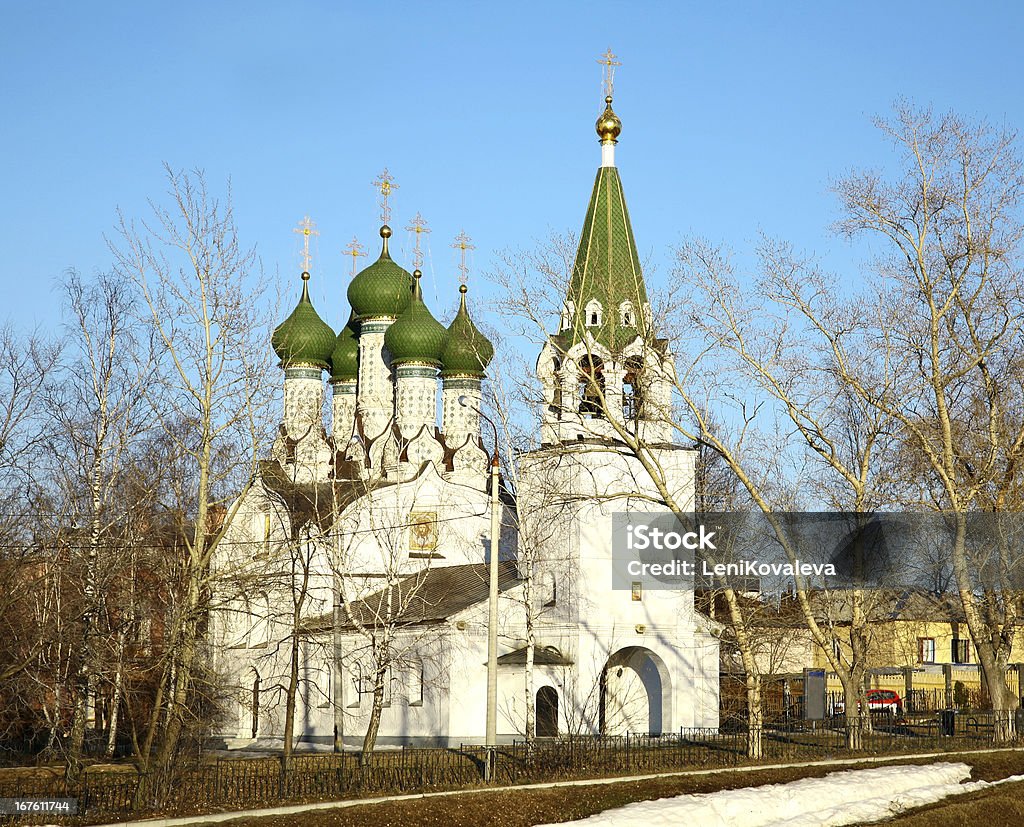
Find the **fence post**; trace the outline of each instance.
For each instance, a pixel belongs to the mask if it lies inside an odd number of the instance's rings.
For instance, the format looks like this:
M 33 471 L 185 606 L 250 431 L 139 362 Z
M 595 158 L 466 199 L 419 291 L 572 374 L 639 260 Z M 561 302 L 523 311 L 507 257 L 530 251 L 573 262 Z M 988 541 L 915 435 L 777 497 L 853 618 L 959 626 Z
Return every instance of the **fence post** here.
M 484 783 L 492 783 L 494 776 L 494 765 L 496 761 L 496 747 L 489 745 L 485 747 Z
M 904 713 L 911 712 L 911 708 L 913 693 L 913 674 L 914 670 L 913 666 L 905 666 L 902 668 L 904 681 Z

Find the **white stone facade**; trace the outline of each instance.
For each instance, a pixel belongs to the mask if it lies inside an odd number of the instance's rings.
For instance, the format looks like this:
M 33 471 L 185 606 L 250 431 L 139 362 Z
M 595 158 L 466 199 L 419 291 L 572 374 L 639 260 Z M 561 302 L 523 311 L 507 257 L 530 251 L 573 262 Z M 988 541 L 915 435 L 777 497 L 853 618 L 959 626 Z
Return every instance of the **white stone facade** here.
M 438 390 L 437 369 L 429 365 L 417 364 L 402 364 L 396 368 L 397 405 L 397 419 L 400 431 L 405 438 L 412 438 L 428 425 L 431 430 L 436 426 L 437 414 L 437 394 Z
M 370 681 L 378 657 L 387 662 L 386 691 L 377 744 L 444 745 L 482 743 L 485 737 L 488 633 L 487 560 L 498 552 L 504 579 L 498 603 L 498 736 L 501 742 L 523 737 L 531 709 L 540 735 L 654 733 L 718 726 L 719 629 L 694 609 L 692 588 L 646 591 L 613 585 L 612 524 L 616 514 L 693 508 L 696 451 L 675 444 L 671 413 L 674 358 L 666 342 L 651 335 L 651 311 L 639 289 L 633 299 L 603 307 L 593 298 L 579 326 L 569 299 L 558 332 L 549 337 L 536 364 L 544 399 L 534 448 L 505 452 L 507 486 L 490 491 L 491 458 L 481 434 L 481 376 L 439 375 L 432 364 L 392 364 L 383 340 L 393 317 L 363 318 L 358 325 L 358 381 L 334 383 L 329 439 L 323 425 L 323 379 L 319 369 L 286 370 L 284 419 L 265 471 L 243 500 L 213 568 L 221 576 L 211 627 L 213 662 L 228 696 L 228 713 L 220 733 L 231 746 L 278 746 L 281 738 L 293 640 L 300 641 L 295 739 L 346 748 L 359 747 L 370 716 Z M 501 538 L 491 538 L 492 492 L 500 510 Z M 524 662 L 531 632 L 535 665 L 529 680 Z M 647 466 L 626 447 L 638 437 Z M 605 144 L 602 163 L 614 165 L 612 143 Z M 618 325 L 615 336 L 600 334 L 604 323 Z M 595 339 L 594 332 L 613 344 L 612 353 Z M 303 601 L 295 627 L 296 598 Z
M 384 336 L 393 319 L 371 319 L 363 322 L 358 339 L 359 349 L 358 409 L 362 423 L 364 436 L 372 440 L 382 434 L 394 416 L 394 383 L 389 355 L 384 343 Z

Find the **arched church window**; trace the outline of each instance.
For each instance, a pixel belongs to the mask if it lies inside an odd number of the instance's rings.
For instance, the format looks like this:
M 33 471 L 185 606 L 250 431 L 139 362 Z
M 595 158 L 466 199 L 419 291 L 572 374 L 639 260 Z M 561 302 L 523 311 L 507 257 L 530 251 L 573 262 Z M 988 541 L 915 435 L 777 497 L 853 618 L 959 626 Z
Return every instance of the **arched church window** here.
M 554 572 L 549 571 L 545 573 L 543 581 L 544 585 L 544 601 L 543 605 L 545 608 L 557 606 L 557 583 Z
M 572 326 L 572 320 L 575 313 L 575 304 L 572 300 L 566 302 L 562 312 L 560 327 L 560 330 L 566 330 Z
M 585 310 L 586 318 L 587 327 L 600 326 L 602 323 L 603 308 L 599 301 L 592 299 L 586 306 Z
M 537 737 L 557 737 L 559 716 L 558 709 L 559 700 L 557 690 L 550 686 L 543 686 L 538 691 L 536 696 L 535 711 L 536 733 Z
M 637 356 L 627 358 L 624 364 L 625 370 L 623 381 L 623 416 L 626 421 L 639 419 L 642 415 L 643 393 L 641 380 L 643 365 L 643 360 Z
M 579 411 L 584 416 L 599 417 L 603 415 L 605 386 L 602 361 L 599 357 L 592 355 L 587 355 L 579 361 L 580 402 Z
M 333 675 L 330 663 L 325 663 L 317 670 L 320 677 L 317 688 L 319 695 L 318 708 L 328 708 L 331 706 L 333 691 Z
M 625 301 L 619 306 L 620 322 L 621 326 L 625 326 L 630 327 L 635 325 L 636 319 L 632 303 L 629 301 Z
M 424 671 L 423 660 L 415 659 L 410 663 L 409 678 L 408 702 L 410 706 L 421 706 L 423 703 Z
M 363 681 L 362 666 L 360 662 L 356 661 L 350 665 L 349 673 L 350 685 L 350 698 L 347 707 L 359 707 L 361 703 L 361 697 L 363 689 Z

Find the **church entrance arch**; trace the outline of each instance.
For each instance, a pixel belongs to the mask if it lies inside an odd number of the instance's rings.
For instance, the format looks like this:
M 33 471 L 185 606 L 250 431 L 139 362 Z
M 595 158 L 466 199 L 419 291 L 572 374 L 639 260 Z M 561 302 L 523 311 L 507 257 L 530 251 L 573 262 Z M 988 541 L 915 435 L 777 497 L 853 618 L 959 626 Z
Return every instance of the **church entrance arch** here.
M 610 656 L 601 674 L 600 687 L 600 732 L 606 735 L 620 735 L 641 733 L 655 735 L 672 730 L 671 711 L 672 685 L 668 668 L 659 656 L 645 647 L 632 646 L 620 649 Z
M 559 702 L 557 690 L 549 686 L 543 686 L 537 691 L 535 710 L 536 733 L 537 737 L 554 737 L 558 735 L 558 706 Z

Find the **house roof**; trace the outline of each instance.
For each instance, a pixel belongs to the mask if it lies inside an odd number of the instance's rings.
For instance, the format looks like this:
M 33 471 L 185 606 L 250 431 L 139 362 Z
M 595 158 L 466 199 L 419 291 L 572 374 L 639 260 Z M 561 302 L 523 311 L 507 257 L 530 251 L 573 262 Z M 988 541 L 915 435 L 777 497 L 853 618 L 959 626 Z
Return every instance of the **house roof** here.
M 548 645 L 535 647 L 534 656 L 534 665 L 551 665 L 568 666 L 573 664 L 572 660 L 562 653 L 558 648 Z M 526 664 L 527 647 L 523 647 L 507 653 L 497 658 L 498 665 L 522 665 Z
M 900 621 L 963 622 L 963 610 L 956 595 L 938 595 L 921 589 L 864 589 L 862 606 L 868 622 L 877 623 Z M 804 625 L 803 613 L 795 596 L 785 593 L 778 602 L 760 597 L 736 595 L 752 626 L 779 628 L 800 627 Z M 816 620 L 848 625 L 852 619 L 853 593 L 849 590 L 813 591 L 807 596 Z M 704 612 L 713 611 L 715 617 L 727 618 L 729 614 L 724 592 L 717 590 L 698 590 L 695 596 L 695 607 Z
M 487 601 L 489 594 L 489 564 L 478 563 L 427 568 L 398 580 L 390 589 L 382 589 L 361 600 L 352 602 L 342 614 L 342 628 L 352 629 L 358 626 L 373 627 L 393 622 L 401 626 L 441 622 L 472 606 Z M 522 583 L 514 561 L 500 561 L 499 566 L 499 592 L 506 591 Z M 323 616 L 329 623 L 331 617 Z
M 963 620 L 962 609 L 955 595 L 939 595 L 918 589 L 865 589 L 863 593 L 863 609 L 869 622 L 916 621 L 929 621 L 946 622 Z M 853 592 L 849 590 L 833 590 L 829 592 L 815 591 L 809 596 L 816 616 L 842 623 L 851 622 L 853 605 Z M 794 610 L 798 610 L 794 598 L 784 599 L 782 603 L 791 602 Z
M 359 479 L 309 483 L 292 481 L 278 460 L 264 460 L 259 462 L 259 475 L 267 490 L 278 496 L 287 508 L 297 526 L 309 521 L 324 529 L 332 523 L 336 515 L 357 499 L 373 490 L 373 486 Z M 390 481 L 375 483 L 376 488 L 394 485 Z

